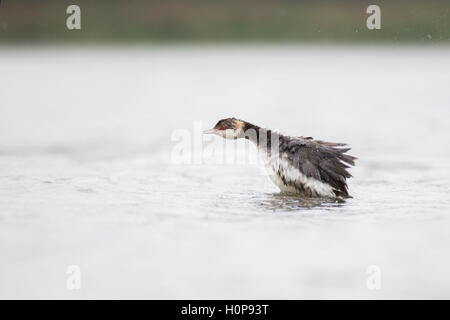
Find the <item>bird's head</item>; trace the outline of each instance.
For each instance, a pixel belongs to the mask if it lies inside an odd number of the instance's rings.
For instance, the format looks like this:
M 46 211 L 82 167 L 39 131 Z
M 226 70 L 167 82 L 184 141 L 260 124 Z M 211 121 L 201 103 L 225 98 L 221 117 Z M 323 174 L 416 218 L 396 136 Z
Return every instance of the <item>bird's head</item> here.
M 223 119 L 217 122 L 217 124 L 211 129 L 207 130 L 202 133 L 206 134 L 215 134 L 223 138 L 228 139 L 236 139 L 245 137 L 245 122 L 241 120 L 234 118 L 226 118 L 228 119 Z

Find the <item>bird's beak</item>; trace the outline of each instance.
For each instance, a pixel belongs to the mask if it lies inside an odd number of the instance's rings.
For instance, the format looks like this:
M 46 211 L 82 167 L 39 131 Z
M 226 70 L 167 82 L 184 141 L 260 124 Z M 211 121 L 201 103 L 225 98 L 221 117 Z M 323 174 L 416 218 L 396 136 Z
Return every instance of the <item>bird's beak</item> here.
M 203 134 L 213 134 L 217 133 L 218 130 L 214 129 L 211 129 L 203 131 Z

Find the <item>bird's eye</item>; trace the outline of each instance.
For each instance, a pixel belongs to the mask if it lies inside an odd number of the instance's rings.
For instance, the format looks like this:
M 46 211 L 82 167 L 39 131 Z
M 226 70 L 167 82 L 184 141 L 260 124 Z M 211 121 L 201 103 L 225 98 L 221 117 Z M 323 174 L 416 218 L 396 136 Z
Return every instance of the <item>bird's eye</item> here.
M 219 130 L 225 130 L 226 129 L 224 125 L 222 125 Z

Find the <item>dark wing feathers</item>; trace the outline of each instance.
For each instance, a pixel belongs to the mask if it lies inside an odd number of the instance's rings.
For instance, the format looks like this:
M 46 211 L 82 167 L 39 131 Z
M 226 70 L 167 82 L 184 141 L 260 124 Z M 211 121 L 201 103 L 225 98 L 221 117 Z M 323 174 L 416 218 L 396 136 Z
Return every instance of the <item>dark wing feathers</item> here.
M 343 143 L 336 143 L 314 140 L 310 137 L 283 137 L 285 141 L 279 146 L 287 151 L 290 160 L 292 164 L 308 177 L 311 177 L 328 184 L 332 187 L 336 195 L 345 198 L 349 197 L 346 179 L 353 176 L 346 170 L 355 164 L 356 158 L 347 154 L 350 149 Z
M 301 166 L 301 171 L 306 175 L 309 177 L 312 177 L 318 180 L 322 179 L 321 178 L 320 173 L 317 167 L 312 164 L 310 160 L 306 159 L 300 164 Z

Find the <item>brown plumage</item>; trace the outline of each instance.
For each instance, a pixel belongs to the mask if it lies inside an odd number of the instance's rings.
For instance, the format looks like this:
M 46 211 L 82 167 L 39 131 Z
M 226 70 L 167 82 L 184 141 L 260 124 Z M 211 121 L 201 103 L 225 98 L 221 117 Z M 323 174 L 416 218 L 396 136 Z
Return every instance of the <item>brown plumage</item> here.
M 326 142 L 319 140 L 315 140 L 310 137 L 289 137 L 280 135 L 280 153 L 288 154 L 288 158 L 291 164 L 303 173 L 306 177 L 311 177 L 317 180 L 330 185 L 337 197 L 347 198 L 350 197 L 347 186 L 346 179 L 353 176 L 346 170 L 355 164 L 356 157 L 346 154 L 351 148 L 344 148 L 347 144 L 341 143 Z
M 214 128 L 204 133 L 212 133 L 228 139 L 244 138 L 253 141 L 266 156 L 266 167 L 276 176 L 271 178 L 278 186 L 282 190 L 294 191 L 308 197 L 329 197 L 350 198 L 346 180 L 352 176 L 347 170 L 355 164 L 356 157 L 346 154 L 350 149 L 343 143 L 337 143 L 315 140 L 311 137 L 294 137 L 286 136 L 235 118 L 227 118 L 219 121 Z M 277 145 L 273 142 L 278 142 L 278 150 L 275 157 L 273 147 Z

